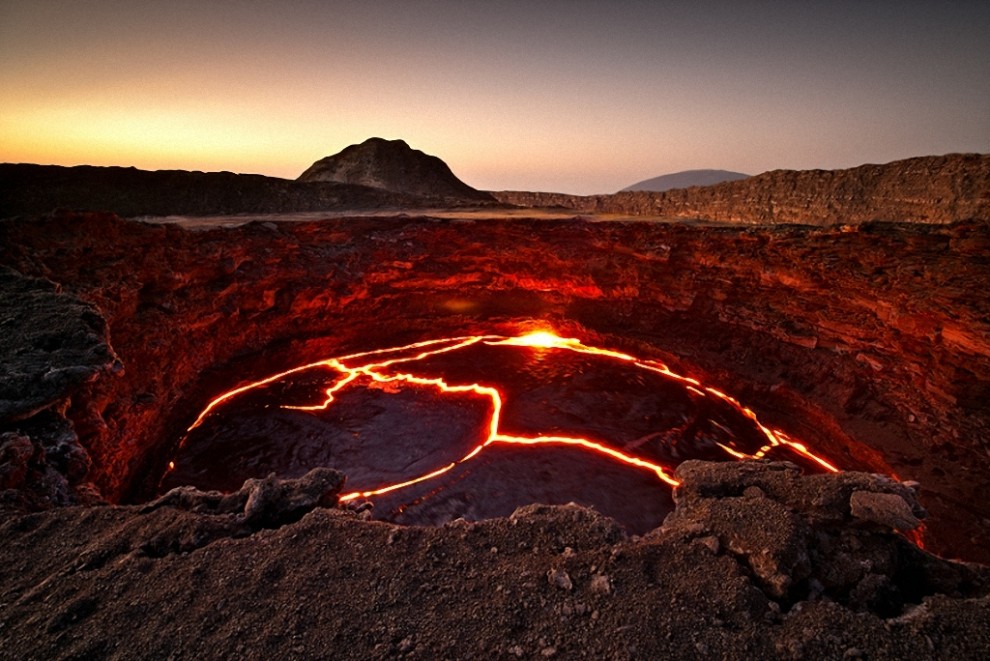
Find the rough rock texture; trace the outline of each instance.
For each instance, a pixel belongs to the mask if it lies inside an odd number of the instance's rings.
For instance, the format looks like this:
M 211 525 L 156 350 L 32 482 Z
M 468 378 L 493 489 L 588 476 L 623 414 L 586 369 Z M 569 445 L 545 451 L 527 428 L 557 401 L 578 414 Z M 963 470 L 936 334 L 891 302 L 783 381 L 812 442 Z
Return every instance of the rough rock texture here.
M 87 482 L 90 458 L 64 414 L 72 397 L 101 375 L 121 372 L 121 364 L 110 347 L 106 322 L 94 306 L 59 290 L 58 286 L 47 280 L 26 277 L 6 267 L 0 267 L 0 509 L 30 510 L 90 501 L 97 495 L 94 487 Z
M 900 531 L 908 531 L 916 529 L 921 523 L 913 506 L 903 497 L 897 494 L 856 492 L 850 497 L 850 512 L 855 519 L 866 522 L 875 523 Z
M 56 284 L 42 279 L 25 277 L 10 268 L 0 267 L 0 387 L 0 423 L 29 417 L 68 397 L 70 392 L 114 367 L 117 360 L 109 346 L 107 323 L 93 305 L 61 292 Z
M 239 520 L 248 526 L 274 528 L 297 521 L 316 507 L 334 507 L 337 503 L 337 497 L 344 482 L 344 474 L 329 468 L 315 468 L 299 478 L 292 480 L 281 480 L 272 475 L 262 479 L 250 478 L 239 490 L 228 493 L 217 491 L 200 491 L 191 487 L 177 487 L 141 508 L 141 513 L 146 514 L 162 507 L 168 507 L 193 512 L 211 514 L 240 514 Z
M 62 283 L 70 293 L 97 304 L 109 322 L 113 345 L 127 368 L 123 376 L 87 384 L 66 410 L 93 461 L 90 476 L 114 502 L 150 495 L 174 445 L 208 398 L 247 379 L 327 356 L 450 333 L 508 331 L 543 323 L 596 343 L 655 357 L 736 397 L 759 412 L 764 422 L 784 429 L 848 468 L 887 472 L 922 483 L 919 498 L 929 512 L 924 541 L 935 552 L 988 562 L 990 451 L 990 303 L 984 293 L 990 278 L 990 226 L 962 223 L 948 227 L 873 224 L 854 229 L 692 227 L 657 223 L 511 220 L 469 221 L 406 217 L 337 219 L 311 223 L 253 223 L 241 227 L 192 232 L 175 225 L 146 225 L 103 215 L 71 215 L 0 222 L 0 262 Z M 30 436 L 15 424 L 1 430 Z
M 177 171 L 144 171 L 133 168 L 84 166 L 68 167 L 27 164 L 0 164 L 0 218 L 26 214 L 48 213 L 56 209 L 110 211 L 123 216 L 146 216 L 302 212 L 335 209 L 420 208 L 438 205 L 449 206 L 458 202 L 426 193 L 419 195 L 403 194 L 360 185 L 329 182 L 300 182 L 258 175 Z
M 625 538 L 615 523 L 585 508 L 530 506 L 505 519 L 421 529 L 366 521 L 363 511 L 334 508 L 342 476 L 324 468 L 297 480 L 253 479 L 232 495 L 179 489 L 143 506 L 66 508 L 0 518 L 0 655 L 12 658 L 163 658 L 552 658 L 985 658 L 990 651 L 990 570 L 928 556 L 895 531 L 925 521 L 924 542 L 931 550 L 986 561 L 990 371 L 989 225 L 981 223 L 934 226 L 870 224 L 857 228 L 760 227 L 747 229 L 624 222 L 347 218 L 311 223 L 260 223 L 198 232 L 92 214 L 0 221 L 0 263 L 64 284 L 53 305 L 96 304 L 127 373 L 80 384 L 66 401 L 0 425 L 0 478 L 21 501 L 5 509 L 42 509 L 24 495 L 50 479 L 96 480 L 107 497 L 119 501 L 149 493 L 170 449 L 210 394 L 292 362 L 446 333 L 548 324 L 593 342 L 658 358 L 751 404 L 768 424 L 782 427 L 847 467 L 895 473 L 919 485 L 864 473 L 801 477 L 788 464 L 682 464 L 675 511 L 660 528 L 641 538 Z M 79 434 L 93 464 L 31 473 L 37 447 Z M 16 295 L 24 279 L 9 273 L 3 295 Z
M 926 514 L 910 488 L 886 477 L 856 473 L 802 477 L 797 467 L 786 463 L 733 465 L 689 461 L 679 466 L 677 474 L 684 484 L 674 492 L 677 508 L 657 534 L 672 534 L 678 530 L 706 540 L 714 538 L 714 548 L 726 550 L 749 567 L 755 580 L 768 595 L 788 604 L 806 597 L 809 592 L 861 610 L 898 612 L 905 602 L 931 592 L 955 593 L 970 579 L 945 569 L 950 566 L 910 549 L 908 545 L 897 546 L 875 540 L 867 531 L 914 530 Z M 887 507 L 862 508 L 862 502 L 887 503 Z M 891 510 L 907 514 L 893 520 L 887 515 Z
M 373 187 L 406 194 L 444 197 L 461 201 L 493 202 L 492 195 L 472 188 L 458 179 L 441 159 L 410 148 L 404 141 L 371 138 L 358 145 L 351 145 L 337 154 L 319 160 L 306 170 L 297 180 L 303 182 L 336 182 Z
M 248 525 L 241 507 L 178 508 L 171 506 L 74 508 L 10 518 L 0 524 L 0 650 L 7 659 L 133 658 L 137 649 L 143 658 L 550 658 L 901 659 L 984 658 L 990 649 L 990 569 L 935 559 L 883 526 L 855 527 L 848 512 L 850 494 L 874 492 L 912 499 L 909 488 L 866 474 L 801 478 L 785 465 L 731 464 L 714 466 L 695 462 L 681 466 L 677 510 L 663 527 L 642 538 L 625 538 L 612 521 L 577 506 L 520 508 L 512 517 L 476 523 L 457 521 L 440 528 L 403 527 L 363 520 L 358 512 L 314 506 L 296 522 L 276 521 L 264 528 Z M 280 483 L 289 492 L 307 491 L 290 482 Z M 790 570 L 789 583 L 777 575 Z
M 340 489 L 346 477 L 340 472 L 324 467 L 318 467 L 298 479 L 282 480 L 272 475 L 262 479 L 248 479 L 240 490 L 229 493 L 214 491 L 203 492 L 191 487 L 178 487 L 142 507 L 140 511 L 144 514 L 163 507 L 213 514 L 242 514 L 245 525 L 256 527 L 275 527 L 296 521 L 317 506 L 326 507 L 335 506 Z
M 878 165 L 871 164 L 843 170 L 772 171 L 742 180 L 701 188 L 678 189 L 661 193 L 623 192 L 611 195 L 579 196 L 551 193 L 505 191 L 492 193 L 500 202 L 527 207 L 562 207 L 578 211 L 759 224 L 795 223 L 816 225 L 855 224 L 874 221 L 901 221 L 939 224 L 978 219 L 990 220 L 990 154 L 953 154 L 914 158 Z

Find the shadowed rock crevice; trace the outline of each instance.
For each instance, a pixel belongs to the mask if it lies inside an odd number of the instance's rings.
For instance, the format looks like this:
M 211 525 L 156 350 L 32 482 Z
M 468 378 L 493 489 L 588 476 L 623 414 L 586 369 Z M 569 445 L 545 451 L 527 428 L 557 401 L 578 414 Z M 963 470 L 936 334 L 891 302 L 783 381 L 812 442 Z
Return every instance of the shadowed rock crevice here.
M 100 496 L 89 475 L 92 459 L 65 414 L 72 398 L 102 375 L 121 374 L 123 367 L 110 346 L 107 323 L 97 308 L 75 296 L 63 293 L 57 285 L 44 279 L 26 277 L 11 269 L 0 266 L 0 510 L 28 511 L 57 506 L 98 502 Z

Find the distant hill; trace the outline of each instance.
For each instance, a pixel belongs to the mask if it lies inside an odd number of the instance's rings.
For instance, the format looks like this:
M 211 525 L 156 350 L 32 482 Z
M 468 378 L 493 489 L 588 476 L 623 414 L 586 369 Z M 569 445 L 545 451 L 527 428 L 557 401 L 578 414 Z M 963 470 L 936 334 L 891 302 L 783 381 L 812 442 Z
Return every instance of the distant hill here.
M 356 209 L 444 207 L 469 204 L 452 198 L 405 194 L 361 185 L 330 182 L 302 182 L 258 175 L 217 172 L 208 173 L 182 170 L 150 171 L 121 167 L 76 166 L 72 167 L 28 164 L 0 164 L 0 217 L 48 213 L 57 208 L 92 211 L 108 211 L 124 216 L 196 215 L 305 212 Z
M 457 178 L 441 159 L 411 148 L 402 140 L 389 140 L 373 137 L 358 145 L 351 145 L 340 152 L 317 161 L 297 179 L 301 182 L 332 182 L 361 185 L 404 194 L 450 198 L 463 201 L 492 202 L 492 196 L 469 186 Z
M 146 171 L 130 167 L 64 166 L 0 163 L 0 217 L 48 213 L 57 208 L 91 211 L 108 211 L 124 216 L 203 215 L 257 213 L 276 213 L 389 208 L 440 208 L 498 204 L 490 194 L 478 191 L 458 180 L 441 159 L 410 148 L 404 141 L 373 138 L 316 162 L 295 181 L 259 175 L 176 170 Z
M 410 148 L 404 141 L 373 138 L 316 162 L 296 180 L 227 172 L 147 171 L 127 167 L 55 166 L 28 164 L 0 164 L 0 218 L 14 215 L 47 213 L 57 208 L 94 211 L 110 211 L 123 216 L 195 215 L 302 212 L 352 209 L 450 207 L 497 204 L 494 197 L 462 183 L 441 159 Z
M 913 158 L 882 164 L 868 164 L 842 170 L 776 170 L 735 181 L 728 181 L 709 186 L 663 191 L 628 191 L 605 195 L 580 196 L 555 193 L 504 191 L 493 193 L 500 202 L 523 207 L 568 209 L 584 213 L 600 213 L 737 223 L 765 224 L 794 223 L 815 225 L 858 224 L 873 221 L 897 221 L 939 224 L 973 220 L 990 221 L 990 154 L 949 154 Z
M 734 181 L 749 178 L 751 175 L 731 171 L 708 169 L 700 169 L 698 170 L 689 170 L 665 175 L 645 180 L 624 188 L 618 192 L 637 191 L 648 191 L 661 192 L 673 189 L 686 188 L 694 186 L 708 186 L 728 181 Z

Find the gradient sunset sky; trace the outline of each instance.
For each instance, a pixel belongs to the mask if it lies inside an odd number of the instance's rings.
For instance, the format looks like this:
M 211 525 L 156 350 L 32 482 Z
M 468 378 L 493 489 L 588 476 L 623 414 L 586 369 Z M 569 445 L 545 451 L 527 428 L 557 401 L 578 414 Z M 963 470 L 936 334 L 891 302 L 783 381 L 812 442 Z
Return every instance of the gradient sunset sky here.
M 188 2 L 0 0 L 0 161 L 225 170 L 294 178 L 315 160 L 372 136 L 403 139 L 416 148 L 443 158 L 460 178 L 476 188 L 542 190 L 587 194 L 613 191 L 642 179 L 685 169 L 721 168 L 754 174 L 773 169 L 839 168 L 929 154 L 990 151 L 990 1 L 935 1 L 726 2 L 428 1 L 349 2 L 222 0 Z

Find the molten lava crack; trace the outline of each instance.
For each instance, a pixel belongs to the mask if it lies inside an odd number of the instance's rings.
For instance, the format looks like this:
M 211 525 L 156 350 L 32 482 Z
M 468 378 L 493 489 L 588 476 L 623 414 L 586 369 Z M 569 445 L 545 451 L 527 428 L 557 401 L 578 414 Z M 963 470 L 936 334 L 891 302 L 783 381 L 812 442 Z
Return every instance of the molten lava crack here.
M 357 388 L 378 389 L 395 394 L 411 388 L 434 392 L 439 398 L 464 397 L 485 401 L 487 416 L 468 450 L 455 459 L 403 479 L 345 493 L 339 500 L 370 499 L 433 480 L 475 459 L 487 449 L 496 446 L 534 447 L 568 447 L 652 474 L 656 480 L 673 488 L 679 483 L 671 474 L 685 451 L 677 445 L 688 441 L 728 459 L 760 458 L 779 448 L 810 468 L 835 472 L 837 467 L 782 432 L 761 424 L 755 413 L 728 394 L 671 371 L 665 364 L 616 351 L 587 345 L 575 338 L 563 338 L 545 330 L 517 336 L 479 335 L 434 339 L 407 345 L 357 353 L 300 366 L 230 390 L 213 399 L 190 426 L 168 471 L 173 472 L 192 433 L 237 399 L 259 389 L 283 387 L 281 394 L 269 394 L 279 409 L 326 417 L 342 395 Z M 528 408 L 536 406 L 525 402 L 518 406 L 512 424 L 506 424 L 507 395 L 515 384 L 500 384 L 497 380 L 467 383 L 465 375 L 450 376 L 459 366 L 451 355 L 491 347 L 526 352 L 520 362 L 533 365 L 545 361 L 553 369 L 567 356 L 588 357 L 607 367 L 638 371 L 643 382 L 649 386 L 649 375 L 659 375 L 663 381 L 683 389 L 677 396 L 705 410 L 712 408 L 711 415 L 691 421 L 676 432 L 652 432 L 624 441 L 599 435 L 564 433 L 570 419 L 566 410 L 549 415 L 562 433 L 526 433 Z M 299 392 L 293 379 L 322 383 L 322 399 L 314 402 L 305 387 Z M 730 427 L 729 412 L 753 426 L 748 442 Z M 559 383 L 570 383 L 585 368 L 575 363 L 555 377 Z M 529 421 L 545 416 L 528 414 Z M 594 428 L 598 421 L 581 424 Z M 331 379 L 324 378 L 321 372 L 330 372 Z M 585 408 L 595 409 L 594 401 Z

